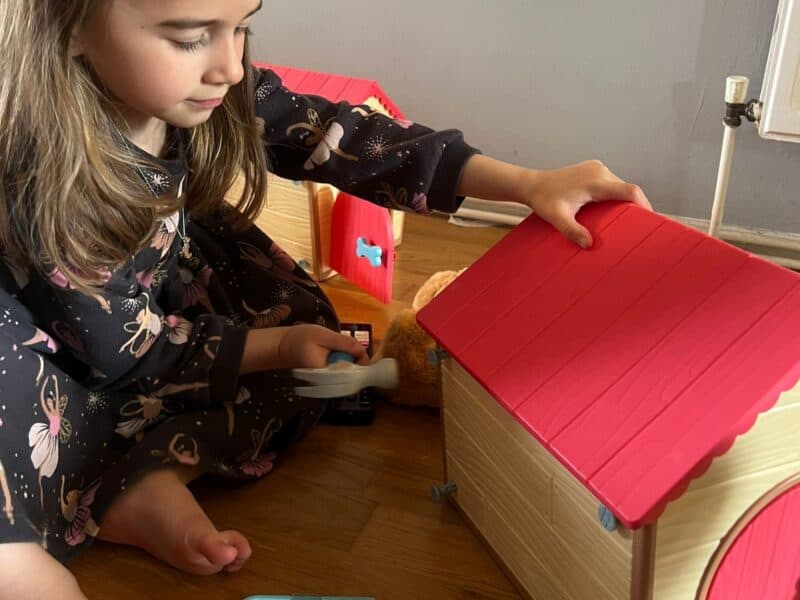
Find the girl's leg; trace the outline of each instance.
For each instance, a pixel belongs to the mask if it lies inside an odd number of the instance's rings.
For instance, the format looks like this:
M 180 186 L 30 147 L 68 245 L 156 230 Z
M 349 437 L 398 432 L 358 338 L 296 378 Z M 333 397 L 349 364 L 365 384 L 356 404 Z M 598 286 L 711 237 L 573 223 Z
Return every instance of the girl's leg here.
M 46 552 L 38 543 L 1 543 L 0 548 L 0 591 L 3 598 L 56 598 L 66 600 L 86 600 L 86 596 L 82 593 L 74 576 L 61 564 Z
M 148 474 L 128 489 L 114 501 L 100 524 L 99 539 L 111 542 L 136 546 L 179 569 L 196 574 L 211 574 L 224 570 L 230 572 L 239 570 L 251 554 L 250 544 L 241 533 L 231 530 L 219 532 L 209 519 L 185 484 L 192 479 L 193 471 L 186 469 L 161 469 Z

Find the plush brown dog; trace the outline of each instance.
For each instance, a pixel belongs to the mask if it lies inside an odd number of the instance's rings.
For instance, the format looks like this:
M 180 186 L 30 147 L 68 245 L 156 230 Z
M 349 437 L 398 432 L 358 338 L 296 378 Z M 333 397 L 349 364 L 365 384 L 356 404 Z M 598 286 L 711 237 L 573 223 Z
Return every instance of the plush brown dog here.
M 443 271 L 434 274 L 424 283 L 415 296 L 411 309 L 405 309 L 396 315 L 389 324 L 384 338 L 378 351 L 375 356 L 375 360 L 388 357 L 397 359 L 399 370 L 399 382 L 396 388 L 386 393 L 390 401 L 405 405 L 437 407 L 441 405 L 442 392 L 440 364 L 429 355 L 437 348 L 435 341 L 416 323 L 416 313 L 437 295 L 461 273 L 462 271 Z

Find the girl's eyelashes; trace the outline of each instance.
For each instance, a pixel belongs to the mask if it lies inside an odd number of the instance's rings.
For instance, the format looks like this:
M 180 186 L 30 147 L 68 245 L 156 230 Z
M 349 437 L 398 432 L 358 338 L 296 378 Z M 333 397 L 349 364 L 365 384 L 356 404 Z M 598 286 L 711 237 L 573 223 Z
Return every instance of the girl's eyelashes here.
M 208 44 L 210 37 L 207 33 L 203 33 L 198 39 L 190 41 L 181 41 L 173 40 L 172 42 L 178 49 L 186 51 L 191 52 L 195 51 Z
M 179 41 L 173 40 L 172 42 L 175 46 L 184 51 L 191 52 L 196 51 L 209 43 L 210 37 L 208 33 L 204 33 L 197 40 L 187 41 Z M 235 35 L 243 35 L 249 37 L 253 35 L 252 30 L 247 26 L 243 26 L 235 28 Z

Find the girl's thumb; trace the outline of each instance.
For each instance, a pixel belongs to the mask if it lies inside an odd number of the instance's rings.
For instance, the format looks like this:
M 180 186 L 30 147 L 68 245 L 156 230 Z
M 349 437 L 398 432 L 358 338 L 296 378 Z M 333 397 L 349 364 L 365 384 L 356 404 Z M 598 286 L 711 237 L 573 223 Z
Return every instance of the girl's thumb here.
M 584 249 L 591 247 L 593 243 L 592 237 L 589 231 L 583 226 L 576 222 L 573 222 L 569 227 L 565 233 L 565 237 L 572 242 Z

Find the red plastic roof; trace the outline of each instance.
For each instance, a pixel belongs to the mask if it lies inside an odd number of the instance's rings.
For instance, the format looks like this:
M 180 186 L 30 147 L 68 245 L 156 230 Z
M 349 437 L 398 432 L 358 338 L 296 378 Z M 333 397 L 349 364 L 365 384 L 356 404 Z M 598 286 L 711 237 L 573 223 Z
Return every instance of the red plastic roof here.
M 334 102 L 346 101 L 354 105 L 362 104 L 371 97 L 377 98 L 386 108 L 389 112 L 391 117 L 403 119 L 404 115 L 379 85 L 376 81 L 318 72 L 290 67 L 274 65 L 263 63 L 254 63 L 256 67 L 270 69 L 280 77 L 287 88 L 302 94 L 321 96 Z
M 682 494 L 691 479 L 705 472 L 713 458 L 727 451 L 737 435 L 749 430 L 758 414 L 773 406 L 781 392 L 795 385 L 800 375 L 800 276 L 668 219 L 626 203 L 606 203 L 584 207 L 578 218 L 594 235 L 594 247 L 583 252 L 533 215 L 499 242 L 419 313 L 418 321 L 477 381 L 629 528 L 654 522 L 669 501 Z

